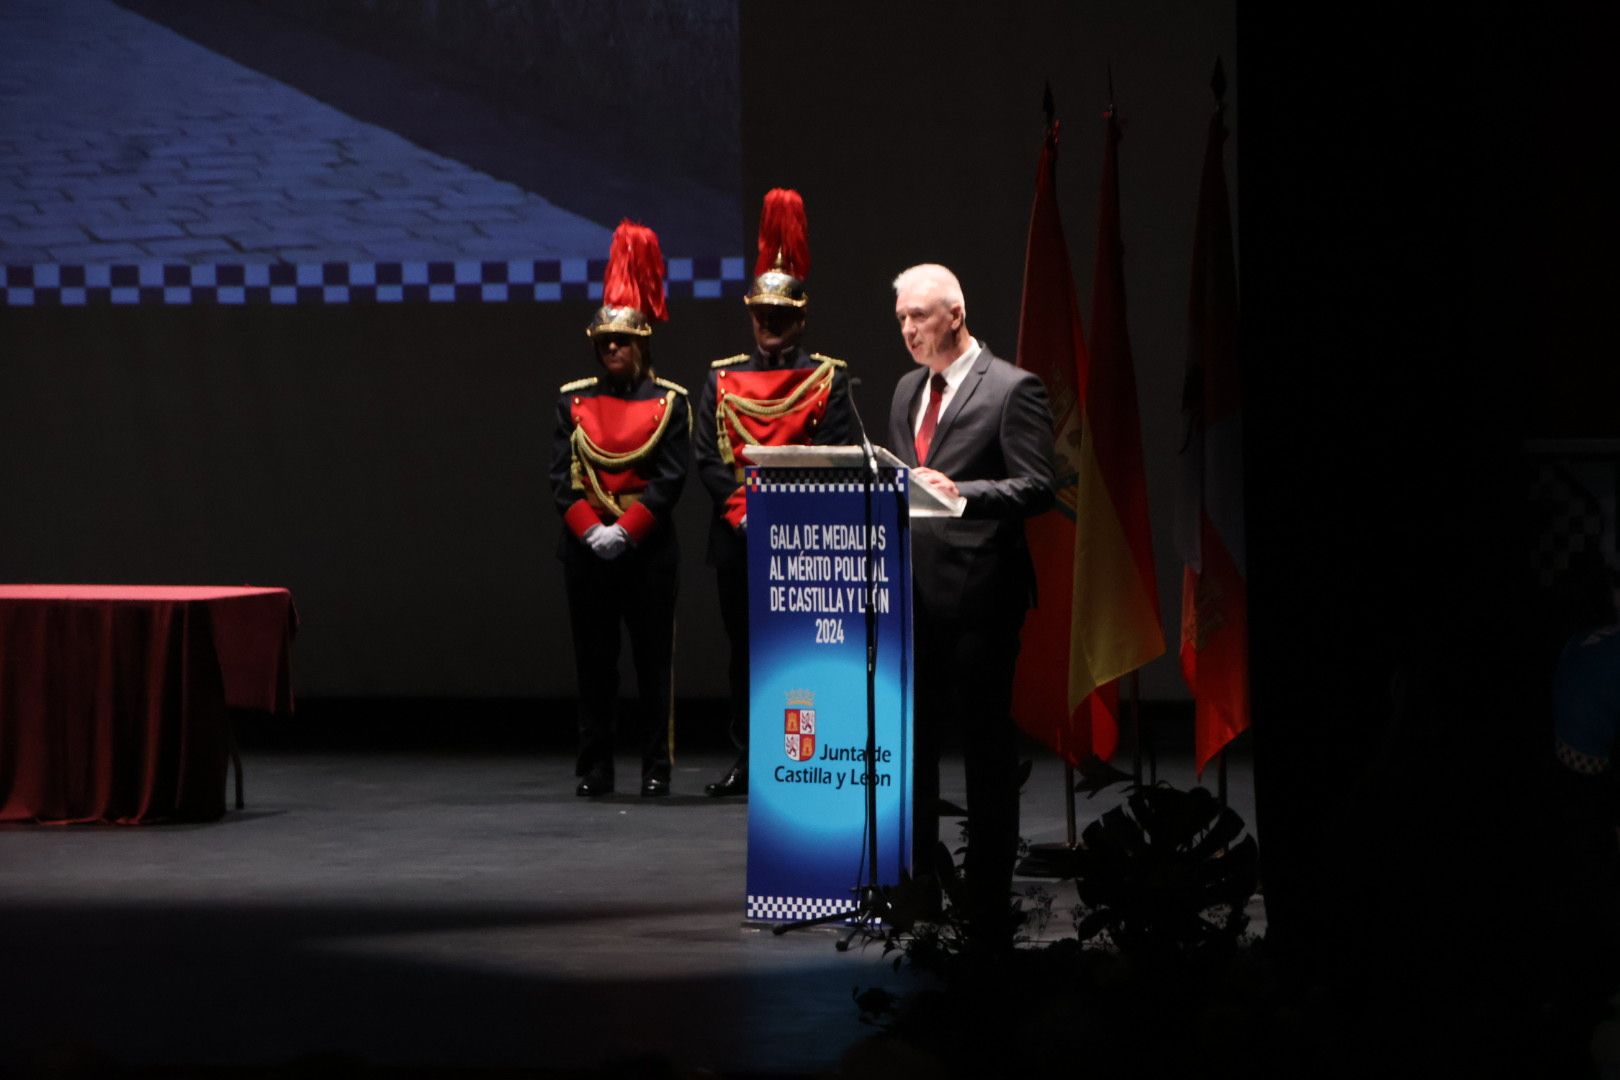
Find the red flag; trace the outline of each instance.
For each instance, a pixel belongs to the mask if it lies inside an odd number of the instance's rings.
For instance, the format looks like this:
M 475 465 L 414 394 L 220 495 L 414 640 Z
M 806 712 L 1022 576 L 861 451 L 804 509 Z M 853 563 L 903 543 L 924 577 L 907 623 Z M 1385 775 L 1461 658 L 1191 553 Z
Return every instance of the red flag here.
M 1089 713 L 1069 706 L 1068 679 L 1071 651 L 1071 606 L 1078 468 L 1081 437 L 1080 408 L 1088 367 L 1082 323 L 1055 192 L 1055 175 L 1059 125 L 1051 120 L 1041 149 L 1030 221 L 1017 352 L 1018 365 L 1037 374 L 1045 384 L 1055 423 L 1056 507 L 1026 523 L 1026 531 L 1039 585 L 1038 605 L 1025 618 L 1012 710 L 1019 726 L 1073 765 L 1090 753 L 1112 754 L 1114 746 L 1112 731 L 1094 732 L 1087 722 Z
M 1083 404 L 1074 562 L 1073 645 L 1068 698 L 1073 703 L 1090 702 L 1093 732 L 1105 726 L 1117 731 L 1118 679 L 1164 653 L 1165 643 L 1152 545 L 1135 376 L 1127 327 L 1118 179 L 1119 124 L 1112 108 L 1107 112 L 1104 165 L 1100 189 L 1099 224 L 1094 283 L 1089 377 Z
M 1184 562 L 1180 657 L 1183 674 L 1196 700 L 1195 757 L 1198 774 L 1228 743 L 1250 725 L 1242 455 L 1241 399 L 1237 350 L 1238 295 L 1233 240 L 1223 158 L 1224 141 L 1223 106 L 1218 106 L 1209 124 L 1199 198 L 1189 305 L 1189 346 L 1183 397 L 1186 431 L 1181 453 L 1182 488 L 1177 520 L 1177 544 Z

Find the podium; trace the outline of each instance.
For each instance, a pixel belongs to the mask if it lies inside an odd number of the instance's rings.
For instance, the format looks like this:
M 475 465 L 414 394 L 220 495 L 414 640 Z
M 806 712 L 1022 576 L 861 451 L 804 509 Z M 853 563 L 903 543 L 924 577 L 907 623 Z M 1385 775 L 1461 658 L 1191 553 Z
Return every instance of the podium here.
M 858 907 L 860 886 L 895 884 L 911 866 L 913 719 L 909 476 L 904 464 L 882 451 L 874 478 L 864 448 L 858 447 L 750 447 L 746 474 L 750 681 L 749 795 L 746 923 L 777 924 L 835 915 Z M 867 842 L 868 599 L 874 620 L 876 751 L 874 758 L 878 881 L 870 882 Z

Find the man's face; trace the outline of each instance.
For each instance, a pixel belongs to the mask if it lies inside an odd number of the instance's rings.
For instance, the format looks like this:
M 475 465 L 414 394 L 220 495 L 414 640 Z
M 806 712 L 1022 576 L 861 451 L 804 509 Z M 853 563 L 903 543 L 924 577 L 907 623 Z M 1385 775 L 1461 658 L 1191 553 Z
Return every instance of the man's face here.
M 936 287 L 925 283 L 908 287 L 896 296 L 896 316 L 904 342 L 916 362 L 940 372 L 957 357 L 957 333 L 962 321 L 960 313 L 941 298 Z
M 760 304 L 749 307 L 756 345 L 766 355 L 777 355 L 797 345 L 805 330 L 805 314 L 804 309 L 781 305 Z
M 596 336 L 595 341 L 598 358 L 612 380 L 621 384 L 633 381 L 643 367 L 641 344 L 639 338 L 634 335 L 609 333 Z

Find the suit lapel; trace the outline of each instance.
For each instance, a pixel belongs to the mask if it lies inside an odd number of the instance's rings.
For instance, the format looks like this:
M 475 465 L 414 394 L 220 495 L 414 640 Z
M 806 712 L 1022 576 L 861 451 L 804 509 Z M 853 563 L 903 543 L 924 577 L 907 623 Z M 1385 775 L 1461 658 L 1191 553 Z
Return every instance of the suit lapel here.
M 911 467 L 916 467 L 914 432 L 915 420 L 926 380 L 919 376 L 927 374 L 919 369 L 909 373 L 903 377 L 897 388 L 899 392 L 891 412 L 891 428 L 890 437 L 893 445 L 890 449 L 904 462 Z
M 975 361 L 938 421 L 930 450 L 930 458 L 934 457 L 940 444 L 946 439 L 960 414 L 967 408 L 989 368 L 990 354 L 988 349 L 981 347 L 980 355 Z

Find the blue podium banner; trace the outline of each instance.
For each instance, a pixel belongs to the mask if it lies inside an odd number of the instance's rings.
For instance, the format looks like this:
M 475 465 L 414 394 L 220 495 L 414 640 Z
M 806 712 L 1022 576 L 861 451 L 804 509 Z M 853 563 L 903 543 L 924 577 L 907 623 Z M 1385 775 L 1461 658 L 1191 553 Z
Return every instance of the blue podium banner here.
M 875 777 L 879 884 L 893 884 L 910 865 L 912 798 L 911 598 L 905 469 L 881 468 L 869 502 L 864 468 L 762 468 L 755 465 L 746 474 L 751 679 L 747 888 L 746 920 L 780 924 L 855 909 L 858 886 L 870 883 L 866 844 L 867 712 L 867 612 L 869 592 L 876 617 L 876 732 Z M 868 583 L 868 558 L 876 581 Z

